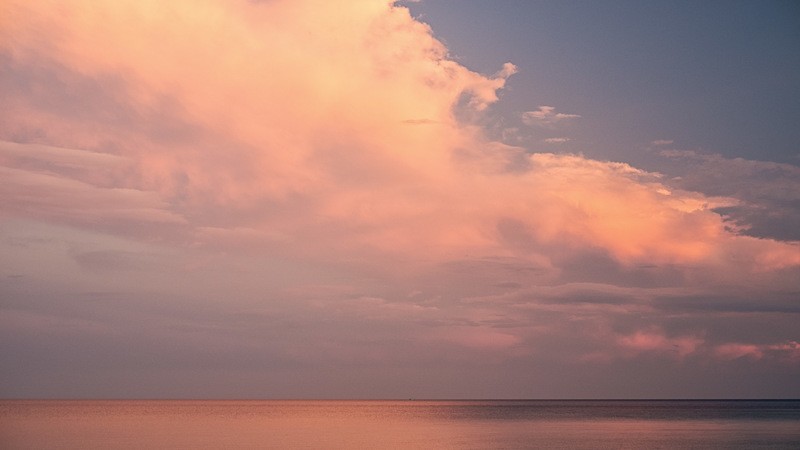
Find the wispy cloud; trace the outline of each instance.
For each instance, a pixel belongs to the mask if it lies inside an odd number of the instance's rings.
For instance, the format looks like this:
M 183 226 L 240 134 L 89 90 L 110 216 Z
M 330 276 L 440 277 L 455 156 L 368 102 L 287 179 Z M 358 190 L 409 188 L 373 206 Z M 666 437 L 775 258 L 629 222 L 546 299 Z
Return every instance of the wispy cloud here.
M 538 110 L 524 112 L 522 115 L 522 120 L 526 125 L 548 127 L 553 127 L 557 124 L 581 117 L 580 115 L 574 114 L 556 113 L 554 107 L 550 106 L 539 106 Z
M 666 140 L 660 139 L 662 140 L 655 140 L 651 142 L 651 145 L 658 146 L 665 146 L 672 145 L 674 141 L 672 140 Z
M 567 142 L 571 140 L 570 138 L 563 137 L 560 137 L 556 138 L 548 138 L 544 139 L 545 144 L 546 143 L 553 144 L 559 144 Z
M 148 224 L 170 228 L 185 224 L 185 218 L 173 210 L 167 201 L 156 191 L 128 187 L 125 178 L 126 171 L 132 170 L 133 161 L 123 157 L 79 150 L 39 145 L 27 145 L 0 141 L 0 172 L 4 180 L 0 190 L 0 208 L 11 214 L 40 219 L 86 226 L 102 226 L 127 228 L 133 223 Z
M 733 360 L 742 358 L 754 360 L 760 360 L 766 357 L 772 358 L 787 362 L 800 362 L 800 343 L 792 340 L 787 342 L 772 344 L 756 344 L 728 343 L 720 345 L 715 348 L 713 353 L 715 357 L 725 360 Z

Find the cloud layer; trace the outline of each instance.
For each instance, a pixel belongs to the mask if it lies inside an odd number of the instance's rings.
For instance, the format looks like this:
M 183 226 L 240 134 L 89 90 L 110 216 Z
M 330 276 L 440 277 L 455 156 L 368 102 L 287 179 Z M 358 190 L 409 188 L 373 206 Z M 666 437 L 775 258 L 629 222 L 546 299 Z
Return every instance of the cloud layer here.
M 400 375 L 383 373 L 398 365 L 427 368 L 443 396 L 459 394 L 445 375 L 463 364 L 493 364 L 510 374 L 552 364 L 603 367 L 651 357 L 668 365 L 697 364 L 702 360 L 798 365 L 797 335 L 788 319 L 773 318 L 778 310 L 796 314 L 800 249 L 792 234 L 742 232 L 753 208 L 773 208 L 776 196 L 737 190 L 720 182 L 716 189 L 693 177 L 671 178 L 622 163 L 592 160 L 579 155 L 539 153 L 493 141 L 479 124 L 516 68 L 508 62 L 491 76 L 480 75 L 449 59 L 445 46 L 404 8 L 382 1 L 307 1 L 183 1 L 7 2 L 0 27 L 0 58 L 5 110 L 0 128 L 0 205 L 4 219 L 4 256 L 4 328 L 51 361 L 46 342 L 68 335 L 95 355 L 80 363 L 100 372 L 124 366 L 99 339 L 130 350 L 133 361 L 152 350 L 152 363 L 173 375 L 198 363 L 240 368 L 242 377 L 274 364 L 278 373 L 299 373 L 328 362 L 342 371 L 329 390 L 345 395 L 349 370 L 367 363 L 382 381 L 362 395 L 390 391 Z M 710 169 L 742 168 L 740 182 L 759 183 L 760 163 L 672 152 L 671 158 L 699 158 Z M 579 117 L 544 106 L 521 115 L 525 124 L 550 128 Z M 10 394 L 24 391 L 22 370 L 3 372 Z M 791 191 L 780 195 L 794 201 L 797 173 L 781 165 Z M 503 396 L 528 392 L 525 383 L 511 381 Z M 103 307 L 83 308 L 87 294 L 104 299 Z M 66 263 L 62 269 L 37 266 L 42 258 Z M 175 351 L 155 348 L 160 338 L 175 341 Z M 741 335 L 731 335 L 724 321 L 737 321 Z M 149 332 L 142 334 L 123 317 L 132 317 Z M 58 307 L 48 301 L 54 291 L 64 298 Z M 8 343 L 3 358 L 22 350 Z M 34 336 L 55 321 L 43 339 Z M 173 287 L 168 278 L 188 280 Z

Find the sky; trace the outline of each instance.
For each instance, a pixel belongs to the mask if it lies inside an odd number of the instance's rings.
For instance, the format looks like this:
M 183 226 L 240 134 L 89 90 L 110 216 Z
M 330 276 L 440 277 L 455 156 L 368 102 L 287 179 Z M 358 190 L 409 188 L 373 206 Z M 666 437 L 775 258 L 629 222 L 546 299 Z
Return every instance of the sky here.
M 0 7 L 0 397 L 14 398 L 800 398 L 800 25 L 800 9 L 795 2 L 526 1 L 430 0 L 417 1 L 223 0 L 6 0 Z

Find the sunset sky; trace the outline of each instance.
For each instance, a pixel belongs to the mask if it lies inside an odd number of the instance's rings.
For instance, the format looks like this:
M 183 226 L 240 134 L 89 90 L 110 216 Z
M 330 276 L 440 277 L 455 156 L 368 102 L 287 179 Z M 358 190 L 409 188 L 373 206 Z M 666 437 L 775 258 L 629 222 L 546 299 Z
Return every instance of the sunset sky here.
M 0 397 L 217 398 L 705 398 L 800 397 L 800 9 L 793 1 L 629 1 L 349 0 L 4 0 L 0 6 Z

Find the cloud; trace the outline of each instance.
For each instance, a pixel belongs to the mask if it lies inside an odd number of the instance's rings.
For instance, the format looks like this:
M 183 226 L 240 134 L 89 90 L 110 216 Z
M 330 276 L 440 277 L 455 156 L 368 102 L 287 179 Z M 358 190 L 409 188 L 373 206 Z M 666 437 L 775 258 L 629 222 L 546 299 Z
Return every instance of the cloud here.
M 26 88 L 11 92 L 12 120 L 5 130 L 5 139 L 24 135 L 37 143 L 3 143 L 4 209 L 17 215 L 76 224 L 98 224 L 109 232 L 130 233 L 130 221 L 170 224 L 147 229 L 159 239 L 175 239 L 175 224 L 183 228 L 183 241 L 200 247 L 279 252 L 328 262 L 348 253 L 355 260 L 447 261 L 464 254 L 552 260 L 590 246 L 621 264 L 700 264 L 721 275 L 731 269 L 733 257 L 753 262 L 735 270 L 788 267 L 799 264 L 796 246 L 737 235 L 715 210 L 739 207 L 740 191 L 697 193 L 696 184 L 670 182 L 626 164 L 596 161 L 577 155 L 531 154 L 523 148 L 492 142 L 481 128 L 459 116 L 459 108 L 482 114 L 516 68 L 510 63 L 488 78 L 453 62 L 427 26 L 414 20 L 406 9 L 379 2 L 355 2 L 345 8 L 318 1 L 311 10 L 278 2 L 199 3 L 111 2 L 91 5 L 78 1 L 55 8 L 45 3 L 12 2 L 3 53 L 16 81 Z M 579 117 L 544 105 L 523 115 L 527 124 L 551 125 Z M 78 116 L 64 113 L 71 100 L 60 93 L 76 90 L 86 97 L 87 110 Z M 48 80 L 59 78 L 64 90 L 47 90 Z M 206 70 L 208 52 L 215 49 L 214 71 Z M 44 130 L 38 136 L 23 130 Z
M 515 68 L 510 62 L 491 75 L 480 75 L 453 61 L 427 25 L 414 20 L 406 9 L 384 1 L 73 1 L 8 2 L 0 31 L 4 120 L 0 125 L 0 244 L 3 256 L 1 287 L 13 310 L 0 316 L 30 332 L 29 373 L 41 373 L 38 359 L 58 358 L 37 331 L 51 322 L 92 324 L 93 329 L 120 330 L 112 345 L 86 337 L 104 371 L 130 349 L 126 370 L 145 366 L 148 348 L 166 366 L 180 353 L 180 369 L 218 367 L 284 374 L 311 367 L 303 381 L 339 370 L 341 387 L 353 382 L 345 366 L 437 368 L 462 375 L 464 364 L 487 361 L 487 367 L 564 367 L 584 361 L 685 360 L 712 355 L 731 362 L 741 355 L 795 354 L 793 321 L 763 316 L 792 311 L 800 254 L 788 226 L 794 210 L 797 172 L 789 166 L 686 153 L 664 152 L 683 175 L 649 172 L 624 163 L 593 160 L 581 155 L 542 153 L 492 140 L 482 124 Z M 555 127 L 579 117 L 544 105 L 523 115 L 526 125 Z M 170 250 L 167 265 L 161 251 L 140 251 L 139 246 L 154 242 Z M 755 208 L 784 217 L 759 226 Z M 735 339 L 724 330 L 731 320 L 745 336 Z M 476 384 L 485 383 L 486 368 L 474 375 Z M 173 350 L 159 348 L 160 342 L 177 342 Z M 81 346 L 67 341 L 65 349 L 76 353 Z M 763 363 L 797 359 L 760 357 Z M 562 144 L 567 137 L 553 137 L 544 142 Z
M 569 155 L 527 154 L 524 149 L 490 142 L 479 128 L 458 121 L 455 111 L 467 96 L 466 106 L 478 114 L 497 99 L 496 92 L 516 69 L 508 64 L 491 77 L 481 76 L 446 58 L 446 49 L 432 37 L 428 27 L 412 19 L 406 9 L 371 3 L 352 7 L 351 15 L 324 5 L 313 13 L 280 4 L 237 4 L 228 8 L 207 1 L 163 30 L 161 21 L 180 6 L 144 8 L 146 2 L 105 4 L 89 8 L 78 2 L 67 5 L 75 20 L 59 21 L 45 5 L 14 4 L 12 67 L 24 72 L 32 67 L 55 67 L 73 74 L 74 81 L 104 76 L 120 80 L 95 93 L 97 104 L 116 103 L 120 111 L 135 111 L 99 131 L 103 141 L 112 143 L 118 158 L 129 162 L 126 174 L 111 174 L 101 190 L 76 184 L 85 174 L 66 171 L 55 158 L 66 158 L 56 152 L 38 151 L 40 163 L 60 167 L 59 183 L 95 193 L 70 194 L 71 201 L 97 205 L 107 200 L 80 201 L 90 195 L 148 198 L 153 208 L 123 208 L 129 215 L 146 213 L 159 220 L 190 221 L 193 242 L 216 247 L 216 239 L 288 249 L 321 259 L 345 251 L 364 257 L 425 254 L 443 259 L 467 250 L 489 255 L 520 252 L 497 238 L 496 223 L 515 220 L 533 245 L 598 246 L 622 261 L 708 261 L 738 238 L 725 233 L 723 221 L 710 209 L 730 203 L 664 189 L 654 176 L 623 164 L 606 163 Z M 32 104 L 22 96 L 15 101 L 19 114 L 53 133 L 47 104 Z M 59 24 L 48 32 L 62 37 L 58 49 L 28 36 L 27 26 L 42 20 Z M 84 138 L 72 139 L 75 134 L 97 134 L 97 124 L 108 120 L 100 111 L 77 122 L 63 140 L 86 143 Z M 528 122 L 550 124 L 578 117 L 546 106 L 525 114 Z M 51 218 L 80 207 L 63 209 L 19 200 L 15 209 Z M 228 48 L 215 62 L 215 72 L 196 70 L 205 63 L 198 48 Z M 144 125 L 162 120 L 166 114 L 188 131 L 181 136 Z M 343 27 L 332 42 L 313 27 L 330 22 Z M 290 52 L 275 38 L 280 30 L 296 38 Z M 134 25 L 154 32 L 133 37 L 124 31 Z M 212 36 L 203 33 L 212 17 L 221 32 Z M 439 125 L 408 127 L 409 116 Z M 113 208 L 93 208 L 94 213 L 124 217 Z M 35 184 L 52 185 L 55 180 L 37 172 Z M 271 54 L 269 69 L 256 55 Z M 90 153 L 70 148 L 63 155 Z M 91 153 L 100 153 L 103 144 L 96 142 Z M 354 65 L 341 65 L 342 58 L 359 62 Z M 17 149 L 11 165 L 21 165 Z M 97 46 L 96 34 L 109 45 Z
M 667 337 L 659 330 L 639 330 L 632 334 L 618 337 L 618 345 L 623 348 L 636 354 L 644 352 L 659 352 L 668 354 L 673 353 L 677 358 L 682 358 L 695 352 L 698 348 L 704 342 L 703 338 L 695 336 L 687 336 Z
M 761 359 L 763 356 L 763 352 L 758 345 L 748 344 L 726 344 L 718 346 L 715 350 L 715 355 L 720 358 L 725 359 L 736 359 L 742 357 L 746 357 L 756 359 Z
M 655 140 L 651 142 L 651 145 L 658 146 L 664 146 L 671 145 L 673 144 L 673 140 L 666 140 L 660 139 L 662 140 Z
M 800 344 L 795 341 L 789 341 L 787 342 L 772 344 L 753 344 L 731 343 L 724 344 L 717 346 L 714 350 L 714 356 L 723 360 L 733 360 L 743 358 L 753 360 L 761 360 L 762 358 L 769 357 L 788 362 L 800 362 Z
M 465 347 L 483 351 L 502 351 L 514 347 L 520 343 L 521 339 L 513 334 L 501 332 L 490 328 L 478 327 L 461 328 L 457 327 L 450 327 L 430 337 L 436 340 L 443 340 Z
M 428 119 L 407 119 L 402 122 L 411 125 L 430 125 L 437 124 L 438 122 Z
M 186 223 L 185 218 L 174 211 L 158 192 L 126 187 L 125 174 L 132 164 L 132 160 L 113 155 L 40 145 L 26 145 L 0 141 L 0 173 L 5 181 L 0 188 L 0 208 L 8 214 L 83 226 L 95 226 L 115 228 L 136 234 L 136 228 L 160 228 L 172 233 Z
M 739 207 L 738 192 L 700 194 L 685 181 L 673 183 L 625 164 L 589 160 L 582 156 L 539 153 L 491 141 L 482 129 L 458 114 L 463 107 L 481 115 L 516 68 L 508 63 L 490 78 L 473 72 L 448 59 L 446 49 L 406 9 L 372 2 L 340 8 L 321 3 L 312 12 L 282 3 L 236 3 L 227 6 L 210 1 L 190 6 L 178 2 L 166 7 L 140 2 L 104 3 L 90 7 L 79 1 L 64 5 L 73 19 L 64 22 L 47 4 L 12 3 L 6 62 L 27 90 L 12 94 L 14 109 L 6 138 L 31 128 L 45 130 L 36 144 L 4 143 L 5 210 L 28 217 L 99 226 L 110 232 L 131 233 L 131 221 L 172 224 L 146 229 L 158 239 L 175 240 L 175 224 L 183 229 L 180 241 L 202 247 L 275 252 L 328 262 L 348 253 L 355 260 L 448 260 L 464 253 L 554 259 L 554 254 L 592 247 L 622 264 L 701 264 L 720 274 L 731 269 L 731 258 L 753 261 L 735 270 L 787 267 L 798 264 L 796 246 L 738 236 L 715 210 Z M 46 82 L 56 76 L 67 86 L 84 93 L 90 108 L 80 116 L 65 115 L 62 91 L 47 91 Z M 524 114 L 527 122 L 549 125 L 579 117 L 544 106 Z M 204 71 L 206 50 L 226 48 L 215 56 L 215 71 Z M 82 88 L 94 80 L 103 80 L 99 90 Z M 35 38 L 34 30 L 54 38 L 46 42 Z M 282 43 L 281 32 L 291 37 L 291 49 Z M 320 29 L 335 26 L 334 39 Z M 87 149 L 61 146 L 61 142 L 84 145 Z M 23 93 L 44 90 L 43 99 Z M 130 35 L 131 27 L 152 32 Z M 172 16 L 184 7 L 193 13 Z M 219 27 L 214 36 L 200 31 Z M 164 17 L 175 18 L 165 29 Z M 155 124 L 171 123 L 169 130 Z
M 136 253 L 131 252 L 106 250 L 88 251 L 74 254 L 73 258 L 81 267 L 90 270 L 112 271 L 121 270 L 140 270 L 153 265 L 146 260 L 153 257 L 148 258 Z
M 574 114 L 556 113 L 554 107 L 550 106 L 539 106 L 538 110 L 525 112 L 522 115 L 522 120 L 524 124 L 532 126 L 540 126 L 550 128 L 554 127 L 556 124 L 573 119 L 579 118 L 582 116 Z
M 701 192 L 710 195 L 734 197 L 738 200 L 736 204 L 718 208 L 718 212 L 726 217 L 732 226 L 742 233 L 757 237 L 796 241 L 800 240 L 800 233 L 795 226 L 800 218 L 800 168 L 789 164 L 749 160 L 741 158 L 727 158 L 717 154 L 706 154 L 693 151 L 675 150 L 664 150 L 660 154 L 679 166 L 675 172 L 681 174 L 670 183 L 685 189 Z

